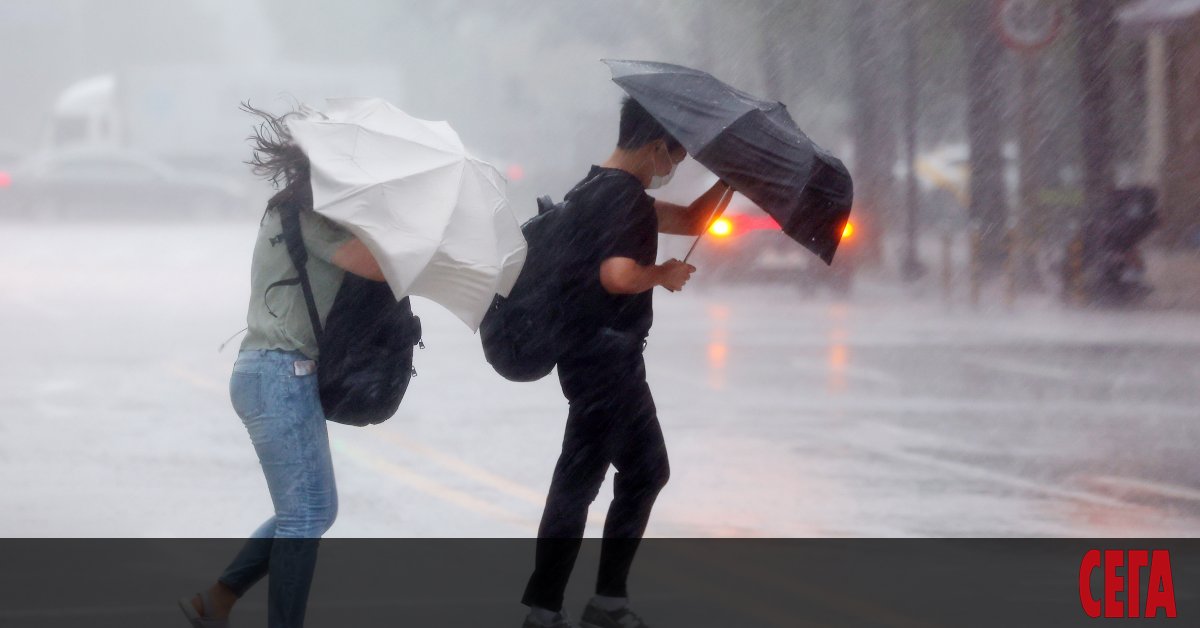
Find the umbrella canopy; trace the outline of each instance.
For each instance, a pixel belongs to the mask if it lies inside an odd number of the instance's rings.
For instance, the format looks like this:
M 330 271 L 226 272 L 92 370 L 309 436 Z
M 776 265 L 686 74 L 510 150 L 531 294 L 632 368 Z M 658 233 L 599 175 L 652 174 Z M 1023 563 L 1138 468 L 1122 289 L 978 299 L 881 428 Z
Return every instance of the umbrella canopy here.
M 673 135 L 697 161 L 770 214 L 788 235 L 802 244 L 827 263 L 831 263 L 849 215 L 853 197 L 852 181 L 843 163 L 810 140 L 793 121 L 782 103 L 763 101 L 727 85 L 707 73 L 677 65 L 656 62 L 606 60 L 615 81 Z
M 397 300 L 410 295 L 424 296 L 444 306 L 476 331 L 495 294 L 508 295 L 525 260 L 526 244 L 505 194 L 506 182 L 494 167 L 469 155 L 455 131 L 446 122 L 420 121 L 381 99 L 329 99 L 325 111 L 306 109 L 303 117 L 287 121 L 290 132 L 310 160 L 314 210 L 341 225 L 361 239 L 375 257 Z

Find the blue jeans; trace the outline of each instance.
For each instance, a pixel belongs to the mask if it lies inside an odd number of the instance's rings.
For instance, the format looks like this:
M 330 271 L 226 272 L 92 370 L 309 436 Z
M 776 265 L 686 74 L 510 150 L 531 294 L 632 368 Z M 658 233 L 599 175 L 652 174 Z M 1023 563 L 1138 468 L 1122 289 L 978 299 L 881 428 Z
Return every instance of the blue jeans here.
M 239 352 L 231 377 L 230 392 L 233 408 L 244 423 L 260 461 L 276 514 L 259 527 L 218 580 L 240 597 L 269 571 L 269 626 L 301 627 L 316 561 L 318 539 L 330 528 L 336 517 L 337 497 L 325 417 L 320 403 L 315 369 L 301 352 L 279 350 L 251 350 Z

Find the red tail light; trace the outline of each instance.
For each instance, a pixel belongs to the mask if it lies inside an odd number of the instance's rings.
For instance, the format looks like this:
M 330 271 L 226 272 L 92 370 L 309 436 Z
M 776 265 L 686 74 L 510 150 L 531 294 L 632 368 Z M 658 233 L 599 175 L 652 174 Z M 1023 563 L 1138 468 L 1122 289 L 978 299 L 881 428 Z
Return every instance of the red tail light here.
M 718 237 L 726 237 L 754 231 L 767 230 L 780 230 L 779 225 L 769 216 L 759 216 L 739 214 L 734 214 L 720 217 L 709 226 L 709 234 Z
M 733 223 L 729 218 L 721 217 L 712 223 L 709 228 L 709 233 L 717 237 L 726 237 L 732 235 L 734 231 Z

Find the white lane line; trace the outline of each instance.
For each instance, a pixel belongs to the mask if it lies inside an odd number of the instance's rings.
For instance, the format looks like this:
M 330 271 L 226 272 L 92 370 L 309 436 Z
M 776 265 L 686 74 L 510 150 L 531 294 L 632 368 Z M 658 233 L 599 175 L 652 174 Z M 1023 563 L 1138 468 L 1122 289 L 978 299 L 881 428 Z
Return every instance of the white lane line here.
M 1122 477 L 1102 475 L 1088 478 L 1084 481 L 1093 484 L 1136 493 L 1145 493 L 1173 499 L 1179 499 L 1200 502 L 1200 490 L 1193 488 L 1172 484 Z
M 1106 492 L 1056 487 L 1027 480 L 1017 475 L 988 470 L 980 466 L 957 462 L 934 456 L 901 450 L 905 446 L 927 446 L 947 448 L 960 453 L 993 453 L 999 450 L 961 442 L 934 432 L 880 422 L 871 422 L 871 431 L 877 434 L 884 430 L 907 440 L 889 439 L 892 444 L 887 455 L 919 462 L 926 465 L 934 464 L 960 472 L 966 472 L 975 477 L 1022 488 L 1031 488 L 1039 493 L 1105 505 L 1114 505 L 1124 508 L 1135 508 L 1139 506 L 1127 500 L 1109 496 Z M 1107 487 L 1134 492 L 1151 493 L 1165 497 L 1200 502 L 1200 490 L 1180 486 L 1112 476 L 1090 476 L 1078 481 L 1083 486 Z M 882 445 L 862 446 L 866 448 L 886 449 Z
M 878 415 L 918 414 L 924 416 L 947 414 L 975 416 L 997 414 L 1025 417 L 1127 418 L 1152 416 L 1166 418 L 1196 419 L 1200 413 L 1192 404 L 1102 402 L 1083 399 L 1054 400 L 1034 399 L 1027 400 L 921 396 L 913 395 L 856 397 L 831 393 L 822 384 L 786 390 L 763 386 L 737 393 L 745 402 L 760 405 L 772 405 L 782 410 L 807 414 L 828 413 L 856 413 Z M 667 369 L 652 369 L 649 374 L 650 382 L 661 381 L 692 390 L 705 390 L 705 384 L 696 377 L 682 375 Z
M 1012 453 L 1017 450 L 1010 446 L 997 447 L 981 440 L 975 441 L 963 441 L 944 432 L 928 430 L 877 420 L 868 420 L 861 423 L 873 434 L 891 434 L 885 438 L 895 446 L 949 449 L 960 454 L 990 455 L 1000 453 Z
M 1058 381 L 1072 381 L 1079 382 L 1094 380 L 1071 370 L 1039 364 L 1020 359 L 1002 358 L 991 356 L 985 358 L 968 356 L 957 356 L 959 361 L 975 366 L 987 369 L 1011 374 L 1036 377 Z
M 1125 501 L 1086 491 L 1059 487 L 1045 484 L 1010 474 L 991 470 L 978 466 L 929 455 L 906 451 L 891 447 L 864 442 L 847 440 L 845 446 L 864 450 L 877 454 L 955 473 L 961 476 L 1007 486 L 1011 488 L 1033 492 L 1052 497 L 1067 499 L 1102 506 L 1126 509 L 1136 506 Z
M 999 372 L 1022 376 L 1040 378 L 1058 382 L 1100 385 L 1150 385 L 1158 382 L 1151 374 L 1143 372 L 1088 373 L 1068 368 L 1051 366 L 1017 358 L 980 357 L 958 356 L 959 360 L 967 364 Z

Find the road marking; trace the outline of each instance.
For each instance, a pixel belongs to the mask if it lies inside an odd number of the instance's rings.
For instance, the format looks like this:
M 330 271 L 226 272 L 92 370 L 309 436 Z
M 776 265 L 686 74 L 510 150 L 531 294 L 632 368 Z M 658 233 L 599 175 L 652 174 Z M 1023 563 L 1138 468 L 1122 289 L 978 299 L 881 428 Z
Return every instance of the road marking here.
M 907 447 L 933 447 L 948 448 L 959 454 L 969 454 L 990 455 L 1000 453 L 1012 453 L 1016 450 L 1011 446 L 998 447 L 983 441 L 961 441 L 943 432 L 921 429 L 905 425 L 875 420 L 862 421 L 863 426 L 869 426 L 870 431 L 875 434 L 891 433 L 886 440 L 894 444 L 901 444 Z
M 426 457 L 446 469 L 526 503 L 541 508 L 545 502 L 545 493 L 534 490 L 522 484 L 496 474 L 490 471 L 396 433 L 381 429 L 377 434 L 385 440 L 406 450 Z
M 445 469 L 540 509 L 544 507 L 546 499 L 545 493 L 499 475 L 447 453 L 392 432 L 384 431 L 379 432 L 383 439 L 409 451 L 424 456 Z M 590 507 L 586 522 L 595 529 L 602 528 L 605 520 L 605 514 Z
M 1080 490 L 1051 486 L 1017 476 L 987 469 L 979 466 L 954 461 L 929 455 L 906 451 L 891 447 L 871 444 L 861 441 L 846 440 L 845 446 L 864 450 L 897 459 L 937 468 L 964 476 L 996 483 L 1049 496 L 1063 498 L 1103 506 L 1122 508 L 1129 508 L 1137 506 L 1125 501 Z
M 460 506 L 486 514 L 506 516 L 513 522 L 522 523 L 528 527 L 536 527 L 537 523 L 527 520 L 483 500 L 428 479 L 336 438 L 335 448 L 406 483 L 414 481 L 422 483 L 413 487 L 442 499 L 461 500 Z M 406 450 L 425 456 L 443 467 L 528 503 L 539 506 L 544 504 L 544 496 L 539 492 L 450 455 L 397 434 L 381 431 L 380 435 L 386 440 Z M 794 626 L 811 624 L 796 624 L 796 617 L 786 616 L 771 606 L 762 604 L 761 600 L 735 595 L 725 587 L 721 588 L 690 578 L 693 584 L 705 589 L 727 607 L 756 617 L 770 626 Z M 679 560 L 695 560 L 695 556 L 672 551 Z M 588 524 L 603 525 L 603 518 L 589 515 Z M 808 595 L 814 601 L 821 601 L 827 592 L 820 595 Z M 854 607 L 847 605 L 838 610 L 846 610 Z M 916 625 L 906 622 L 898 625 Z M 731 597 L 738 598 L 734 604 Z M 687 572 L 676 570 L 681 575 Z M 849 599 L 843 598 L 843 604 Z
M 1088 478 L 1084 482 L 1139 493 L 1147 493 L 1173 499 L 1180 499 L 1189 501 L 1200 502 L 1200 491 L 1193 488 L 1177 485 L 1123 477 L 1102 475 Z
M 483 499 L 441 483 L 404 466 L 385 459 L 367 450 L 351 444 L 344 439 L 334 438 L 330 440 L 335 451 L 346 455 L 352 460 L 366 466 L 421 492 L 472 512 L 490 517 L 519 526 L 524 530 L 536 529 L 538 523 Z
M 1075 371 L 1033 363 L 1029 361 L 1017 359 L 1008 359 L 991 356 L 986 358 L 967 356 L 958 356 L 959 360 L 970 365 L 1012 374 L 1037 377 L 1059 381 L 1083 382 L 1089 379 Z
M 343 439 L 331 438 L 331 444 L 335 450 L 345 454 L 352 460 L 426 494 L 470 511 L 520 526 L 525 530 L 536 529 L 538 523 L 492 503 L 441 483 L 418 472 L 380 457 Z M 170 375 L 201 390 L 226 396 L 227 391 L 207 376 L 180 363 L 172 362 L 166 365 L 165 370 Z
M 335 448 L 361 463 L 403 483 L 444 501 L 477 513 L 492 516 L 504 522 L 517 524 L 528 530 L 536 530 L 539 523 L 493 503 L 440 483 L 416 471 L 384 459 L 344 439 L 330 439 Z M 474 465 L 452 455 L 385 430 L 380 430 L 378 434 L 391 443 L 418 454 L 459 475 L 526 503 L 540 508 L 544 506 L 545 497 L 543 493 Z M 199 389 L 226 396 L 227 390 L 207 376 L 180 363 L 172 362 L 166 365 L 166 371 L 173 376 Z M 590 510 L 587 522 L 595 528 L 603 526 L 604 515 Z
M 526 528 L 538 529 L 538 521 L 531 520 L 491 502 L 438 482 L 413 469 L 399 465 L 341 438 L 331 438 L 330 443 L 357 462 L 426 494 L 478 514 L 482 514 Z M 385 430 L 375 432 L 387 441 L 420 455 L 463 477 L 538 508 L 545 507 L 546 496 L 528 487 L 444 452 Z M 228 395 L 228 390 L 201 373 L 179 363 L 167 363 L 166 370 L 171 375 L 199 389 L 220 395 Z M 594 527 L 604 526 L 604 515 L 589 511 L 588 524 Z
M 747 391 L 743 396 L 746 402 L 758 405 L 770 404 L 782 411 L 810 414 L 824 413 L 835 414 L 848 412 L 881 415 L 917 414 L 924 416 L 943 414 L 980 416 L 991 413 L 1025 417 L 1055 417 L 1065 415 L 1073 417 L 1108 418 L 1153 417 L 1195 419 L 1197 411 L 1191 404 L 1098 402 L 1080 399 L 1063 401 L 1034 399 L 1025 400 L 922 396 L 915 395 L 858 397 L 829 395 L 822 386 L 812 386 L 804 389 Z M 686 376 L 664 369 L 650 371 L 650 381 L 662 381 L 693 391 L 709 392 L 704 383 L 691 376 Z

